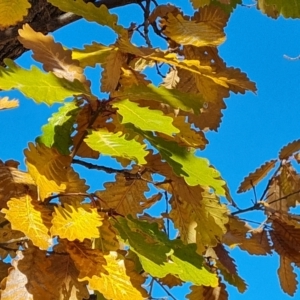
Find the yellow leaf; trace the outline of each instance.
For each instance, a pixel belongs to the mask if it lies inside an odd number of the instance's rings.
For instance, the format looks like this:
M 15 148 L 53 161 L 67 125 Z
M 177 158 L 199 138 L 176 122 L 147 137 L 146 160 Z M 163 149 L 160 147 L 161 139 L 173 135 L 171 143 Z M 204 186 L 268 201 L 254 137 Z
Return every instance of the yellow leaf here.
M 24 16 L 26 16 L 31 5 L 28 0 L 3 0 L 1 1 L 0 2 L 0 29 L 2 30 L 10 26 L 12 26 L 23 20 Z
M 290 294 L 288 295 L 293 296 L 297 288 L 298 281 L 296 279 L 296 275 L 294 271 L 293 270 L 292 261 L 288 258 L 284 256 L 280 256 L 280 266 L 278 270 L 278 275 L 280 282 L 281 287 L 285 293 Z
M 52 236 L 58 236 L 61 238 L 65 238 L 71 241 L 78 240 L 82 242 L 85 238 L 90 239 L 99 237 L 99 232 L 98 227 L 102 225 L 101 218 L 98 213 L 97 209 L 87 208 L 84 206 L 77 206 L 75 202 L 71 205 L 65 203 L 64 207 L 60 206 L 56 206 L 54 210 L 52 222 L 53 225 L 50 230 Z
M 32 240 L 33 244 L 42 249 L 48 249 L 52 244 L 52 240 L 49 234 L 49 229 L 51 225 L 51 211 L 44 206 L 39 204 L 39 202 L 35 201 L 28 195 L 18 198 L 11 198 L 7 204 L 9 209 L 3 209 L 0 211 L 6 214 L 5 218 L 11 222 L 12 229 L 18 230 L 24 233 L 28 238 Z
M 19 106 L 19 101 L 15 99 L 9 100 L 9 98 L 7 97 L 3 97 L 5 98 L 0 99 L 0 110 L 11 109 L 11 108 L 15 108 Z
M 83 69 L 79 66 L 79 62 L 72 59 L 72 54 L 71 50 L 65 50 L 60 43 L 55 43 L 53 38 L 49 35 L 45 36 L 41 32 L 37 32 L 32 29 L 29 24 L 24 24 L 23 29 L 19 29 L 19 40 L 25 48 L 33 50 L 33 58 L 37 61 L 42 63 L 45 71 L 49 72 L 53 72 L 56 76 L 60 78 L 64 78 L 70 81 L 74 81 L 74 79 L 78 79 L 79 81 L 87 83 L 86 79 L 83 73 Z
M 238 188 L 238 193 L 241 193 L 246 191 L 250 189 L 259 183 L 274 167 L 277 161 L 278 160 L 272 160 L 267 162 L 261 166 L 252 173 L 249 174 L 243 181 L 240 185 L 239 190 Z
M 167 18 L 161 20 L 161 28 L 166 28 L 162 31 L 165 35 L 179 44 L 186 45 L 193 45 L 197 47 L 210 46 L 217 46 L 221 44 L 225 41 L 225 35 L 223 31 L 220 27 L 220 24 L 226 24 L 228 16 L 220 9 L 216 12 L 210 12 L 206 9 L 206 14 L 203 18 L 203 21 L 201 21 L 200 15 L 196 14 L 192 20 L 185 20 L 181 14 L 174 15 L 170 13 L 167 14 Z
M 21 171 L 17 169 L 18 164 L 12 164 L 10 160 L 4 163 L 0 160 L 0 208 L 7 207 L 7 202 L 10 198 L 14 197 L 18 197 L 27 194 L 29 190 L 32 195 L 36 194 L 36 188 L 35 183 L 30 175 L 26 172 Z
M 89 280 L 89 288 L 100 291 L 106 299 L 131 300 L 141 300 L 147 297 L 147 292 L 140 286 L 145 282 L 145 278 L 134 270 L 134 263 L 129 260 L 125 261 L 122 257 L 118 257 L 117 252 L 112 252 L 108 255 L 104 255 L 107 262 L 107 264 L 105 267 L 108 273 L 99 275 L 91 277 L 85 277 L 80 280 Z
M 111 53 L 106 57 L 106 61 L 101 65 L 104 69 L 102 73 L 101 83 L 101 91 L 104 92 L 111 92 L 115 91 L 118 84 L 121 73 L 121 69 L 122 65 L 126 62 L 126 56 L 121 52 L 115 49 L 109 52 Z
M 106 264 L 106 260 L 103 254 L 100 250 L 96 249 L 91 249 L 91 242 L 84 241 L 84 243 L 74 242 L 68 242 L 64 239 L 64 245 L 66 250 L 69 254 L 80 273 L 78 277 L 80 281 L 85 279 L 82 278 L 87 277 L 91 278 L 95 275 L 101 276 L 108 273 L 104 267 Z
M 32 176 L 39 188 L 39 195 L 42 201 L 53 193 L 68 192 L 85 192 L 89 187 L 85 185 L 85 181 L 80 179 L 77 174 L 70 165 L 72 160 L 70 156 L 61 155 L 55 148 L 49 148 L 42 144 L 36 146 L 32 143 L 29 143 L 29 148 L 24 151 L 26 158 L 26 162 L 30 175 Z

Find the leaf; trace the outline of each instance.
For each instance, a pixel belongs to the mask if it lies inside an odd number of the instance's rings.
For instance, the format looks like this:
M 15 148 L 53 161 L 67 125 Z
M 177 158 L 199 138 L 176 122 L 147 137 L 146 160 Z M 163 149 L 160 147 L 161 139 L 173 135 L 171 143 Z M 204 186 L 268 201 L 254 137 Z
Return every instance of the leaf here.
M 103 191 L 97 191 L 96 194 L 99 198 L 104 200 L 103 207 L 115 211 L 120 214 L 126 216 L 129 214 L 131 214 L 135 216 L 141 214 L 145 208 L 144 209 L 143 205 L 148 202 L 144 194 L 149 191 L 148 183 L 147 182 L 134 177 L 134 176 L 140 169 L 136 166 L 132 171 L 128 171 L 127 178 L 126 178 L 125 174 L 116 174 L 115 181 L 103 183 L 105 188 Z M 151 180 L 149 173 L 143 173 L 143 179 Z M 132 174 L 132 179 L 130 179 L 130 174 Z
M 167 104 L 174 108 L 180 108 L 181 110 L 189 112 L 192 108 L 195 114 L 199 114 L 199 111 L 202 106 L 203 102 L 201 97 L 196 97 L 187 93 L 183 93 L 177 90 L 170 90 L 162 86 L 160 87 L 155 87 L 154 85 L 150 84 L 146 86 L 141 84 L 139 85 L 134 85 L 129 88 L 125 88 L 124 91 L 116 92 L 113 95 L 121 100 L 128 99 L 131 101 L 146 100 L 153 100 L 158 102 Z
M 55 288 L 57 292 L 57 298 L 55 298 L 59 300 L 74 299 L 88 299 L 90 295 L 89 294 L 86 284 L 86 282 L 79 282 L 78 279 L 79 272 L 76 268 L 72 260 L 69 255 L 63 255 L 60 253 L 52 255 L 51 254 L 48 258 L 51 264 L 46 270 L 49 274 L 53 274 L 54 279 L 51 283 Z
M 27 195 L 29 191 L 33 195 L 37 193 L 35 183 L 31 176 L 26 172 L 21 171 L 17 169 L 19 163 L 15 163 L 11 161 L 8 161 L 4 163 L 0 159 L 0 208 L 7 207 L 7 202 L 10 198 L 24 196 L 22 195 Z
M 88 66 L 95 67 L 97 63 L 103 64 L 106 60 L 107 56 L 110 54 L 113 49 L 113 47 L 106 46 L 99 43 L 93 42 L 92 45 L 86 45 L 85 44 L 84 49 L 75 49 L 77 48 L 72 49 L 72 58 L 75 60 L 79 61 L 80 66 L 84 68 L 84 67 Z
M 153 110 L 148 108 L 141 107 L 137 104 L 126 99 L 117 102 L 113 104 L 113 108 L 114 107 L 118 108 L 118 112 L 122 117 L 121 124 L 132 123 L 136 127 L 140 128 L 142 130 L 146 130 L 164 133 L 171 136 L 175 133 L 180 132 L 177 128 L 172 125 L 173 118 L 164 115 L 161 111 L 157 110 Z
M 220 175 L 218 171 L 211 167 L 207 159 L 195 156 L 193 152 L 186 149 L 178 146 L 176 142 L 165 141 L 163 138 L 157 137 L 152 134 L 143 132 L 142 134 L 148 139 L 152 146 L 158 149 L 163 159 L 165 159 L 172 168 L 175 174 L 184 178 L 184 179 L 188 185 L 193 186 L 199 185 L 212 187 L 218 195 L 225 195 L 225 191 L 223 187 L 224 181 L 220 179 Z
M 12 198 L 7 202 L 8 209 L 2 209 L 1 212 L 5 214 L 5 218 L 11 222 L 12 229 L 19 230 L 25 234 L 29 238 L 30 238 L 34 245 L 42 249 L 48 249 L 52 244 L 52 240 L 49 234 L 49 229 L 51 225 L 50 221 L 51 217 L 51 211 L 44 206 L 40 205 L 37 201 L 34 201 L 29 195 L 18 198 Z
M 172 274 L 184 281 L 189 281 L 197 285 L 213 286 L 214 287 L 218 285 L 218 280 L 215 274 L 209 272 L 203 263 L 203 258 L 196 253 L 194 244 L 185 245 L 179 240 L 170 241 L 166 235 L 163 232 L 159 231 L 157 224 L 150 224 L 146 222 L 135 220 L 131 217 L 126 218 L 116 217 L 116 221 L 112 221 L 120 236 L 125 243 L 131 247 L 129 248 L 138 255 L 145 271 L 152 275 L 151 276 L 160 278 L 164 277 L 168 274 Z
M 219 286 L 212 288 L 213 287 L 197 286 L 192 286 L 190 287 L 191 291 L 191 293 L 187 295 L 187 299 L 192 300 L 227 300 L 229 295 L 227 293 L 225 284 L 221 282 L 220 284 L 219 282 Z
M 56 6 L 61 10 L 67 12 L 71 12 L 84 18 L 88 21 L 92 22 L 96 22 L 101 25 L 110 27 L 113 30 L 118 34 L 124 34 L 125 30 L 121 25 L 117 25 L 118 19 L 117 15 L 111 14 L 105 5 L 101 5 L 100 7 L 96 7 L 93 3 L 86 3 L 81 0 L 72 1 L 74 0 L 59 1 L 61 0 L 48 0 L 52 5 Z
M 31 70 L 26 70 L 21 68 L 11 60 L 5 58 L 4 63 L 9 67 L 5 68 L 0 66 L 0 89 L 8 91 L 6 90 L 18 89 L 27 97 L 32 98 L 37 103 L 44 103 L 51 105 L 57 102 L 63 102 L 65 98 L 71 97 L 74 95 L 78 95 L 82 94 L 91 95 L 89 89 L 87 87 L 77 80 L 71 82 L 63 78 L 59 78 L 51 73 L 46 74 L 33 65 Z
M 300 4 L 296 1 L 291 1 L 271 0 L 259 0 L 258 3 L 258 8 L 264 13 L 273 18 L 278 18 L 279 14 L 286 18 L 299 18 L 300 16 Z
M 53 113 L 51 117 L 48 119 L 48 123 L 42 127 L 43 134 L 37 139 L 38 143 L 41 143 L 48 147 L 53 147 L 57 149 L 61 154 L 66 155 L 70 154 L 70 148 L 73 144 L 72 140 L 71 135 L 74 129 L 73 125 L 76 119 L 76 117 L 80 109 L 75 101 L 65 103 L 59 108 L 58 112 Z
M 95 208 L 87 208 L 82 205 L 80 206 L 75 203 L 72 205 L 66 204 L 63 205 L 65 207 L 59 206 L 54 207 L 54 211 L 52 221 L 51 221 L 53 225 L 50 230 L 52 236 L 58 236 L 61 238 L 65 238 L 71 241 L 78 240 L 82 242 L 85 239 L 99 238 L 99 232 L 98 227 L 102 226 L 102 219 Z
M 19 105 L 19 101 L 15 99 L 8 100 L 10 99 L 7 97 L 3 97 L 5 98 L 0 98 L 0 110 L 4 110 L 18 107 Z
M 122 65 L 126 62 L 126 56 L 116 49 L 112 49 L 114 50 L 111 50 L 105 61 L 102 65 L 103 69 L 101 81 L 101 91 L 109 93 L 115 91 L 117 87 L 120 78 Z
M 0 248 L 0 258 L 3 260 L 8 257 L 12 258 L 16 256 L 17 249 L 18 251 L 20 247 L 20 240 L 21 242 L 24 238 L 25 242 L 28 238 L 24 236 L 24 233 L 20 231 L 14 230 L 12 230 L 11 225 L 5 218 L 4 214 L 2 212 L 1 215 L 1 224 L 6 224 L 3 226 L 1 226 L 0 231 L 0 244 L 4 245 Z M 4 246 L 7 245 L 9 246 Z
M 183 284 L 183 282 L 177 277 L 173 275 L 172 275 L 169 274 L 164 277 L 159 279 L 159 282 L 164 285 L 166 285 L 170 288 L 172 288 L 176 286 L 182 286 Z
M 128 140 L 125 135 L 121 132 L 114 133 L 110 132 L 105 128 L 98 129 L 100 130 L 90 132 L 84 140 L 88 146 L 94 150 L 98 151 L 104 156 L 109 155 L 107 156 L 126 158 L 134 161 L 140 164 L 145 164 L 146 162 L 144 158 L 147 154 L 147 151 L 144 149 L 146 145 L 142 145 L 134 139 Z
M 0 29 L 2 30 L 8 27 L 15 25 L 19 22 L 23 20 L 23 19 L 28 13 L 28 11 L 31 6 L 31 4 L 26 0 L 11 0 L 9 1 L 1 1 L 0 4 Z
M 89 187 L 85 184 L 85 180 L 80 179 L 77 173 L 71 168 L 71 157 L 62 155 L 54 148 L 50 149 L 44 145 L 34 145 L 33 143 L 29 143 L 28 148 L 24 151 L 26 158 L 26 164 L 30 174 L 35 181 L 39 188 L 39 195 L 42 201 L 53 193 L 68 192 L 85 193 Z
M 104 274 L 108 274 L 104 267 L 106 264 L 106 260 L 102 252 L 97 249 L 90 249 L 90 243 L 84 242 L 85 243 L 73 242 L 69 242 L 64 239 L 63 243 L 67 252 L 68 252 L 73 261 L 77 269 L 80 273 L 78 276 L 79 280 L 85 280 L 82 278 L 87 277 L 91 278 L 95 275 L 99 276 Z
M 6 263 L 1 260 L 0 263 L 0 280 L 2 281 L 4 278 L 8 276 L 8 271 L 10 270 L 8 270 L 11 266 L 11 264 L 7 263 Z
M 277 272 L 280 281 L 280 285 L 283 291 L 291 296 L 293 296 L 297 288 L 298 281 L 296 279 L 296 275 L 291 264 L 293 263 L 288 258 L 284 256 L 280 256 L 280 266 Z
M 300 150 L 300 139 L 292 142 L 282 148 L 279 153 L 279 157 L 281 160 L 286 159 L 287 159 L 291 156 L 296 152 Z
M 65 50 L 60 43 L 55 43 L 53 38 L 49 35 L 46 36 L 40 32 L 37 32 L 31 28 L 29 24 L 24 24 L 22 29 L 18 29 L 19 36 L 18 38 L 25 48 L 33 50 L 33 58 L 37 61 L 43 63 L 43 69 L 48 72 L 53 72 L 56 76 L 60 78 L 64 78 L 72 82 L 76 79 L 85 84 L 89 86 L 85 77 L 83 73 L 83 69 L 79 66 L 79 62 L 72 59 L 72 54 L 71 50 Z
M 101 276 L 93 276 L 92 278 L 86 277 L 81 280 L 88 280 L 90 288 L 101 292 L 105 298 L 110 299 L 130 300 L 134 299 L 139 300 L 145 299 L 147 296 L 147 292 L 140 286 L 144 283 L 145 279 L 144 277 L 133 270 L 132 261 L 126 261 L 116 252 L 112 252 L 108 255 L 104 255 L 107 262 L 105 269 L 107 270 L 107 274 L 101 274 Z
M 187 20 L 180 14 L 174 15 L 168 12 L 167 18 L 161 20 L 160 27 L 166 29 L 163 29 L 163 33 L 169 38 L 173 40 L 177 43 L 183 45 L 192 45 L 197 47 L 210 46 L 217 46 L 221 44 L 225 41 L 225 35 L 222 28 L 226 25 L 228 17 L 222 10 L 214 7 L 205 7 L 201 13 L 196 13 L 191 20 Z
M 238 193 L 241 193 L 246 191 L 250 189 L 259 183 L 274 167 L 277 161 L 278 160 L 272 160 L 267 162 L 257 169 L 252 173 L 251 173 L 246 177 L 245 177 L 238 190 Z

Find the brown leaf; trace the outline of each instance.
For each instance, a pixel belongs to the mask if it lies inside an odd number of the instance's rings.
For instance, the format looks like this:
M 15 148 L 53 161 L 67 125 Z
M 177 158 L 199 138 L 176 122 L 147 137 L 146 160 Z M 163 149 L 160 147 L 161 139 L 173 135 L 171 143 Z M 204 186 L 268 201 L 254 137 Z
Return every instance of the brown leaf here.
M 213 287 L 199 286 L 192 286 L 190 287 L 191 291 L 192 292 L 186 296 L 190 300 L 225 300 L 229 299 L 228 296 L 229 296 L 226 290 L 226 287 L 224 283 L 220 282 L 218 287 L 212 288 Z
M 56 76 L 60 78 L 64 78 L 70 81 L 74 81 L 76 79 L 84 83 L 88 83 L 83 73 L 83 69 L 79 65 L 78 61 L 72 59 L 72 54 L 71 50 L 65 50 L 60 43 L 55 43 L 53 38 L 49 35 L 45 36 L 41 32 L 37 32 L 32 29 L 29 24 L 24 24 L 23 29 L 19 29 L 19 40 L 25 48 L 31 49 L 33 52 L 33 58 L 37 61 L 41 62 L 45 71 L 49 72 L 49 71 L 53 72 Z
M 224 244 L 218 244 L 217 246 L 213 248 L 217 257 L 220 262 L 229 272 L 229 273 L 237 275 L 237 270 L 234 259 L 230 257 L 228 252 L 223 245 Z
M 239 188 L 237 192 L 240 193 L 245 192 L 250 189 L 254 186 L 258 184 L 269 172 L 269 171 L 273 169 L 277 161 L 278 160 L 272 160 L 267 162 L 261 166 L 252 173 L 251 173 L 246 177 L 244 179 Z
M 280 256 L 280 266 L 277 272 L 280 280 L 280 284 L 283 291 L 291 296 L 293 296 L 297 288 L 298 281 L 296 279 L 296 275 L 294 271 L 293 272 L 292 262 L 290 259 L 284 256 Z
M 183 283 L 182 280 L 175 276 L 171 274 L 169 274 L 164 277 L 159 279 L 159 280 L 163 285 L 167 285 L 169 288 L 173 288 L 175 286 L 182 286 Z
M 282 148 L 279 153 L 279 157 L 281 160 L 286 159 L 287 159 L 291 156 L 296 152 L 300 150 L 300 139 L 292 142 Z

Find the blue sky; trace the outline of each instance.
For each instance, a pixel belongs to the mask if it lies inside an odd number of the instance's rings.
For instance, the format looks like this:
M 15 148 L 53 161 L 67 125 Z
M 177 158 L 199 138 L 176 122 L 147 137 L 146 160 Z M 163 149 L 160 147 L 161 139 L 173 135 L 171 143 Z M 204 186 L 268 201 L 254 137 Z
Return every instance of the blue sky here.
M 256 95 L 249 93 L 245 95 L 232 95 L 226 101 L 227 109 L 223 112 L 224 116 L 218 132 L 208 133 L 209 145 L 200 155 L 208 158 L 213 165 L 219 170 L 231 189 L 232 195 L 241 208 L 251 206 L 252 192 L 242 195 L 235 194 L 239 184 L 248 173 L 253 171 L 267 160 L 277 157 L 279 151 L 282 146 L 300 137 L 300 124 L 299 120 L 300 102 L 300 87 L 299 80 L 300 61 L 290 61 L 284 58 L 284 53 L 294 58 L 300 54 L 300 22 L 294 20 L 281 18 L 274 20 L 265 16 L 254 7 L 250 8 L 239 6 L 232 15 L 226 28 L 227 39 L 225 43 L 219 47 L 220 55 L 226 62 L 228 66 L 237 67 L 247 73 L 249 78 L 257 84 L 258 91 Z M 20 99 L 20 108 L 1 112 L 0 125 L 0 136 L 1 140 L 0 155 L 0 160 L 14 159 L 20 161 L 23 169 L 23 149 L 41 133 L 40 128 L 58 107 L 58 104 L 50 108 L 45 105 L 38 105 L 14 91 L 11 95 Z M 250 256 L 235 249 L 231 254 L 236 260 L 240 276 L 245 279 L 249 286 L 248 290 L 242 295 L 237 292 L 235 288 L 229 287 L 230 299 L 240 299 L 247 300 L 268 298 L 273 299 L 292 299 L 281 291 L 277 277 L 277 272 L 279 261 L 278 256 L 260 257 Z M 110 31 L 98 26 L 79 21 L 58 31 L 54 35 L 56 40 L 67 46 L 80 48 L 85 44 L 89 44 L 98 37 L 100 42 L 109 44 L 115 41 Z M 124 8 L 113 10 L 120 14 L 120 22 L 128 26 L 131 21 L 141 22 L 142 15 L 138 7 L 131 5 L 123 14 Z M 99 94 L 98 79 L 100 75 L 100 68 L 88 71 L 94 82 L 94 93 Z M 169 0 L 174 4 L 181 7 L 187 13 L 192 12 L 187 0 Z M 32 64 L 30 53 L 26 53 L 17 62 L 23 66 L 28 67 Z M 89 175 L 87 179 L 93 188 L 99 188 L 99 177 Z M 240 216 L 251 220 L 262 217 L 256 214 L 248 214 Z M 179 299 L 183 299 L 182 294 L 177 291 L 174 295 Z M 141 15 L 139 20 L 133 20 L 133 16 Z M 299 290 L 295 298 L 300 297 Z M 181 3 L 188 3 L 183 8 Z M 157 291 L 158 295 L 162 296 L 161 292 Z M 258 195 L 261 190 L 258 186 Z

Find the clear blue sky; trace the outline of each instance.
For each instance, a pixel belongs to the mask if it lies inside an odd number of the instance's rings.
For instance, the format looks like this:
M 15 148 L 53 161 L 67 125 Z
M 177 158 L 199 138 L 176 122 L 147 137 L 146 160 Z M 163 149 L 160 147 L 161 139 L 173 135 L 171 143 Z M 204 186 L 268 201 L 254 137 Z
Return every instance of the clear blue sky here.
M 279 149 L 287 143 L 300 138 L 300 124 L 299 120 L 300 104 L 300 86 L 299 81 L 300 61 L 290 61 L 283 58 L 284 54 L 294 57 L 300 55 L 300 21 L 280 18 L 276 20 L 271 19 L 262 14 L 255 8 L 238 7 L 232 15 L 226 28 L 227 40 L 219 49 L 221 57 L 226 61 L 227 65 L 240 68 L 247 73 L 249 78 L 257 83 L 258 90 L 257 95 L 249 93 L 237 96 L 233 95 L 226 101 L 227 109 L 223 112 L 224 116 L 218 132 L 208 133 L 209 144 L 201 156 L 207 157 L 214 166 L 219 170 L 231 189 L 232 195 L 241 208 L 250 206 L 254 195 L 250 192 L 244 195 L 237 195 L 236 191 L 243 178 L 267 160 L 277 157 Z M 41 133 L 40 127 L 46 123 L 52 112 L 57 110 L 58 104 L 50 108 L 45 105 L 37 105 L 20 94 L 15 92 L 11 94 L 20 100 L 20 108 L 1 112 L 0 125 L 0 136 L 1 140 L 0 155 L 1 160 L 14 159 L 19 160 L 24 168 L 23 159 L 23 149 Z M 241 299 L 245 300 L 260 299 L 278 299 L 283 300 L 292 298 L 281 292 L 277 275 L 279 261 L 278 256 L 274 255 L 267 257 L 250 256 L 235 249 L 231 254 L 236 260 L 240 276 L 245 279 L 249 286 L 248 290 L 241 296 L 233 286 L 228 288 L 230 299 Z M 54 35 L 57 40 L 70 47 L 81 47 L 85 44 L 89 44 L 98 36 L 100 42 L 108 44 L 114 42 L 114 36 L 110 36 L 110 31 L 104 30 L 99 26 L 89 24 L 79 21 L 58 31 Z M 128 26 L 131 21 L 141 22 L 142 15 L 138 7 L 132 5 L 126 9 L 126 13 L 120 14 L 120 21 Z M 180 7 L 188 13 L 192 12 L 188 0 L 169 0 L 174 4 Z M 94 93 L 99 94 L 98 80 L 100 71 L 98 67 L 95 71 L 88 70 L 94 81 Z M 25 53 L 18 63 L 25 67 L 29 67 L 32 63 L 29 53 Z M 94 189 L 99 188 L 99 177 L 88 176 L 89 183 Z M 254 221 L 258 216 L 254 214 L 248 214 L 243 217 Z M 181 293 L 177 291 L 173 294 L 180 299 L 184 299 Z M 136 21 L 133 17 L 139 14 L 141 18 Z M 121 13 L 125 8 L 114 10 Z M 295 298 L 300 298 L 299 290 Z M 163 296 L 159 290 L 157 296 Z M 188 5 L 182 7 L 184 2 Z

